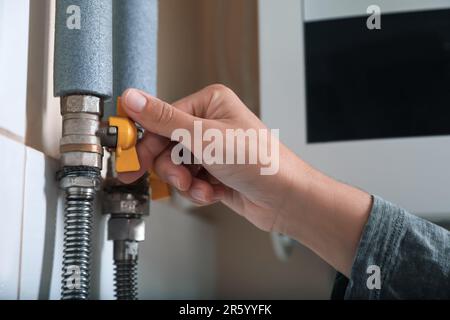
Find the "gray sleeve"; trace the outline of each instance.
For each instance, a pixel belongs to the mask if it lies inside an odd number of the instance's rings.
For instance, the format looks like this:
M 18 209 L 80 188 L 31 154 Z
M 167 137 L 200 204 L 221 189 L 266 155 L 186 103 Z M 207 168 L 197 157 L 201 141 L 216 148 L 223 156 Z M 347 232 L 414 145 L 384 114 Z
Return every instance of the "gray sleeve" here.
M 352 269 L 351 278 L 345 292 L 345 299 L 450 299 L 450 233 L 444 229 L 440 227 L 410 214 L 404 210 L 375 196 L 371 214 L 362 236 Z

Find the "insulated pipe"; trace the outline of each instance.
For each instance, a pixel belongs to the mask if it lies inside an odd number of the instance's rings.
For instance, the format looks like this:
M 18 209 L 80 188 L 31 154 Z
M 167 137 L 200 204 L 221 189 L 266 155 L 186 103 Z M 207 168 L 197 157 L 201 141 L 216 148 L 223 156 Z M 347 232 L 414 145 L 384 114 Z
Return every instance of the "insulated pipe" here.
M 158 5 L 158 0 L 113 0 L 113 15 L 114 25 L 113 38 L 114 48 L 113 52 L 114 72 L 114 101 L 128 88 L 137 88 L 156 95 L 156 87 L 157 35 Z M 113 241 L 115 273 L 115 295 L 118 300 L 136 300 L 138 295 L 137 272 L 139 242 L 145 239 L 145 223 L 143 218 L 149 214 L 149 194 L 148 175 L 144 177 L 134 184 L 126 187 L 116 184 L 114 180 L 108 179 L 105 184 L 104 213 L 111 215 L 108 224 L 108 239 Z M 115 108 L 105 111 L 109 115 L 115 114 Z M 113 167 L 110 162 L 108 174 L 111 178 L 111 171 Z
M 102 165 L 103 149 L 97 134 L 103 110 L 103 102 L 112 96 L 112 2 L 108 0 L 56 0 L 55 54 L 54 63 L 54 95 L 61 97 L 61 113 L 63 117 L 63 136 L 61 140 L 61 170 L 58 174 L 60 186 L 66 193 L 64 248 L 61 299 L 88 299 L 90 291 L 90 273 L 92 218 L 95 196 L 100 184 L 100 172 Z
M 112 96 L 113 78 L 112 71 L 112 0 L 57 0 L 56 5 L 55 55 L 54 60 L 54 94 L 59 97 L 80 94 L 97 96 L 103 98 L 108 98 Z
M 56 7 L 55 49 L 54 58 L 54 95 L 61 97 L 61 112 L 63 116 L 63 137 L 61 141 L 61 159 L 63 167 L 78 167 L 83 166 L 101 169 L 103 150 L 99 139 L 96 134 L 103 111 L 104 101 L 111 98 L 113 89 L 112 44 L 112 0 L 57 0 Z
M 113 0 L 113 15 L 114 27 L 113 38 L 114 52 L 113 56 L 114 66 L 114 81 L 113 90 L 114 101 L 128 88 L 135 88 L 143 90 L 153 95 L 156 95 L 157 67 L 157 42 L 158 20 L 158 0 L 129 0 L 125 1 L 117 0 Z M 113 110 L 105 110 L 106 114 L 115 114 L 115 102 Z

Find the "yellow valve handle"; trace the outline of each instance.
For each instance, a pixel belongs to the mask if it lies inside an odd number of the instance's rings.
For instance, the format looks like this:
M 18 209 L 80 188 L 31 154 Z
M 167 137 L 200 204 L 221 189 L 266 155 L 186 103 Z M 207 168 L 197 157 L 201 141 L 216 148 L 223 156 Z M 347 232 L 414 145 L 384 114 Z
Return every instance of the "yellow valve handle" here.
M 170 198 L 171 194 L 171 191 L 169 185 L 162 181 L 159 176 L 157 176 L 155 172 L 150 171 L 149 174 L 149 185 L 151 189 L 151 199 L 154 200 L 160 200 L 168 198 Z
M 109 117 L 109 126 L 116 127 L 117 129 L 117 144 L 115 154 L 116 172 L 120 173 L 140 171 L 140 165 L 138 155 L 136 150 L 136 146 L 138 137 L 137 128 L 134 122 L 128 118 L 126 113 L 123 110 L 121 106 L 120 98 L 118 98 L 117 105 L 117 116 Z
M 133 121 L 129 119 L 126 113 L 122 108 L 120 96 L 117 101 L 117 116 L 109 118 L 109 126 L 117 127 L 117 143 L 115 155 L 116 157 L 116 172 L 121 173 L 139 171 L 141 169 L 136 149 L 137 140 L 138 138 L 136 125 Z M 169 185 L 164 182 L 157 176 L 155 172 L 149 172 L 149 185 L 151 189 L 151 196 L 152 200 L 159 200 L 171 197 L 171 191 Z

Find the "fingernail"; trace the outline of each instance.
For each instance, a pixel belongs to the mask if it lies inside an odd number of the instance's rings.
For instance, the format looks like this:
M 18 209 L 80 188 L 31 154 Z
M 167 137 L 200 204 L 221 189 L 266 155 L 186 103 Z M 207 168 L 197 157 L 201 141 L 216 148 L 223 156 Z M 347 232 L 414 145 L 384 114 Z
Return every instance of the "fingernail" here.
M 126 96 L 126 100 L 125 102 L 127 107 L 131 110 L 137 113 L 140 113 L 145 107 L 147 103 L 147 101 L 146 97 L 142 95 L 139 91 L 135 90 L 130 90 Z
M 167 178 L 169 183 L 173 186 L 179 190 L 181 190 L 181 185 L 179 180 L 177 176 L 173 176 L 173 175 Z
M 204 192 L 200 190 L 196 189 L 195 189 L 191 191 L 191 196 L 196 200 L 202 202 L 207 202 Z

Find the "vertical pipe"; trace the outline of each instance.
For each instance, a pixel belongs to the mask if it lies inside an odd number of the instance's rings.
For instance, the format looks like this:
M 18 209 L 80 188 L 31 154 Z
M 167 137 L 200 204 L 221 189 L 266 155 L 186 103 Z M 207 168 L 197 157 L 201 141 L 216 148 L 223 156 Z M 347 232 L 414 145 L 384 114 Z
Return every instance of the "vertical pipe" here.
M 158 1 L 154 0 L 113 0 L 113 18 L 114 22 L 113 35 L 113 61 L 114 65 L 113 90 L 114 101 L 128 88 L 136 88 L 155 95 L 156 91 Z M 138 248 L 139 242 L 144 240 L 145 226 L 143 219 L 148 213 L 149 204 L 148 187 L 148 180 L 146 176 L 137 183 L 124 190 L 119 187 L 113 188 L 107 192 L 105 199 L 108 203 L 104 208 L 111 216 L 108 225 L 109 240 L 113 240 L 115 272 L 115 288 L 117 300 L 137 300 L 137 274 Z M 114 210 L 114 205 L 110 205 L 117 198 L 123 198 L 125 202 L 135 198 L 139 199 L 139 208 L 133 212 L 127 212 L 122 209 Z M 126 233 L 134 235 L 123 238 L 122 232 L 117 232 L 125 228 L 130 228 L 130 225 L 134 225 L 133 232 Z M 116 113 L 111 108 L 105 112 L 110 115 Z M 115 106 L 115 102 L 110 105 Z
M 54 60 L 54 96 L 65 96 L 81 94 L 86 95 L 92 95 L 108 99 L 112 94 L 112 4 L 111 0 L 57 0 L 56 5 L 55 55 Z
M 99 184 L 103 152 L 100 140 L 96 135 L 103 110 L 104 101 L 112 96 L 112 0 L 57 0 L 56 5 L 55 53 L 54 62 L 54 95 L 61 97 L 61 113 L 63 117 L 63 136 L 61 140 L 61 159 L 62 169 L 59 174 L 61 188 L 66 191 L 64 247 L 61 299 L 88 299 L 90 288 L 91 241 L 93 205 Z
M 156 95 L 157 70 L 157 42 L 158 20 L 158 0 L 129 0 L 125 1 L 117 0 L 113 0 L 113 19 L 114 23 L 113 42 L 114 81 L 113 90 L 114 101 L 128 88 L 135 88 L 143 90 L 153 95 Z M 115 110 L 106 110 L 106 113 L 115 112 Z

